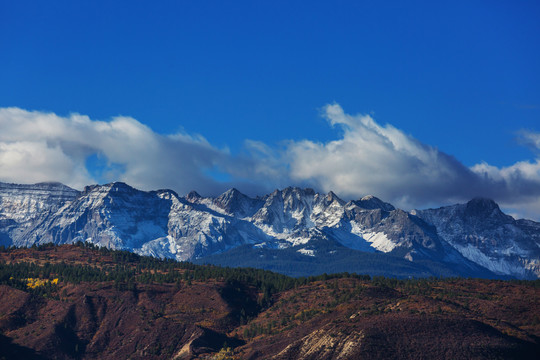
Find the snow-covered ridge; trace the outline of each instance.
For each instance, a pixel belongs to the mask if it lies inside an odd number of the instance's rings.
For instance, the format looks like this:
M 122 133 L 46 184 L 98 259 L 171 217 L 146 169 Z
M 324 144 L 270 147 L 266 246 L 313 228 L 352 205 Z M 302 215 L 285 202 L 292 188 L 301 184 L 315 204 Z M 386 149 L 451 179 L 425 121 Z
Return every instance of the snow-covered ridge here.
M 371 195 L 359 199 L 346 202 L 332 192 L 322 194 L 310 189 L 290 187 L 254 199 L 233 188 L 216 197 L 204 197 L 193 191 L 183 197 L 171 190 L 141 191 L 123 183 L 87 186 L 82 193 L 58 183 L 26 185 L 0 183 L 0 244 L 22 246 L 51 242 L 62 243 L 84 241 L 116 249 L 124 249 L 143 254 L 180 260 L 190 260 L 221 253 L 242 245 L 254 245 L 260 248 L 280 249 L 291 248 L 302 254 L 317 257 L 333 252 L 319 251 L 317 246 L 342 246 L 360 251 L 386 253 L 413 261 L 424 259 L 439 261 L 473 269 L 488 269 L 494 273 L 522 277 L 540 276 L 540 223 L 514 219 L 504 214 L 492 200 L 474 199 L 468 203 L 437 209 L 419 210 L 407 213 Z
M 526 277 L 532 273 L 540 278 L 540 272 L 537 265 L 540 258 L 540 224 L 532 221 L 524 220 L 516 220 L 502 212 L 497 204 L 492 200 L 480 198 L 475 198 L 467 203 L 443 207 L 438 209 L 416 210 L 415 214 L 436 228 L 440 238 L 466 258 L 498 274 L 503 274 L 518 277 Z
M 55 211 L 64 205 L 64 204 L 73 200 L 79 196 L 80 192 L 76 190 L 59 183 L 50 182 L 30 185 L 24 184 L 10 184 L 0 182 L 0 220 L 12 220 L 19 223 L 27 221 L 45 212 Z

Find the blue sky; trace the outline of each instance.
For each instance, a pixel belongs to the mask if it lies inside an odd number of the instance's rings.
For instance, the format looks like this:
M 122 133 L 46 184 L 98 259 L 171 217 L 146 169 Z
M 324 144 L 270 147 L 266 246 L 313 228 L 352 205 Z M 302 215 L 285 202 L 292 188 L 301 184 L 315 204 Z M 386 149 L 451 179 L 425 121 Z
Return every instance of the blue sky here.
M 483 196 L 497 197 L 503 185 L 507 192 L 497 200 L 513 210 L 535 218 L 540 212 L 538 163 L 540 116 L 540 6 L 537 1 L 394 1 L 114 1 L 0 1 L 0 109 L 15 108 L 29 113 L 5 112 L 0 138 L 0 180 L 26 182 L 52 179 L 48 169 L 72 167 L 59 180 L 78 186 L 88 181 L 124 180 L 146 189 L 164 185 L 182 192 L 199 184 L 209 194 L 233 185 L 253 194 L 286 184 L 312 186 L 324 191 L 337 187 L 345 197 L 356 197 L 369 190 L 405 206 L 432 206 L 465 199 L 474 193 L 466 190 L 468 175 L 433 191 L 428 183 L 425 196 L 405 194 L 418 192 L 405 181 L 399 189 L 400 172 L 387 173 L 396 181 L 377 188 L 368 171 L 359 171 L 347 181 L 329 177 L 322 169 L 303 169 L 298 163 L 315 163 L 332 153 L 327 164 L 355 162 L 355 151 L 365 154 L 364 147 L 352 149 L 342 144 L 371 141 L 367 135 L 358 140 L 355 131 L 382 135 L 372 148 L 391 142 L 395 153 L 401 151 L 390 128 L 427 152 L 439 152 L 458 164 L 450 174 L 472 171 L 499 184 L 485 191 L 486 183 L 469 186 Z M 51 113 L 67 122 L 61 128 L 70 128 L 74 113 L 88 117 L 93 132 L 101 120 L 110 124 L 119 116 L 135 120 L 134 127 L 144 126 L 161 149 L 180 147 L 177 163 L 158 169 L 166 173 L 173 165 L 194 170 L 170 175 L 193 180 L 159 181 L 140 175 L 149 169 L 131 165 L 136 160 L 114 155 L 108 145 L 93 146 L 58 128 L 50 137 L 28 136 L 20 128 L 8 136 L 6 122 L 17 123 Z M 38 151 L 40 141 L 45 141 L 47 150 L 60 149 L 54 163 L 43 158 L 31 168 L 14 167 L 12 150 Z M 383 171 L 372 164 L 362 161 L 351 167 Z M 526 177 L 527 184 L 511 185 L 517 173 Z M 405 160 L 385 163 L 389 153 L 378 163 L 390 167 Z M 329 170 L 349 176 L 346 167 Z M 438 166 L 436 155 L 426 176 Z M 367 125 L 365 115 L 369 115 L 376 125 Z M 126 135 L 115 140 L 135 141 Z M 187 143 L 197 147 L 184 152 Z M 355 191 L 349 187 L 361 183 Z

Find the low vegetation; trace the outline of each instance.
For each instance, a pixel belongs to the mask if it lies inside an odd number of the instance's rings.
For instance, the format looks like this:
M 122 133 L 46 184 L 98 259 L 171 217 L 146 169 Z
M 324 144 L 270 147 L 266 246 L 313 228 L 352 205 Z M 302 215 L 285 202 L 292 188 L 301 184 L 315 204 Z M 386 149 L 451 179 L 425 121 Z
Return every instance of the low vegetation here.
M 132 358 L 269 359 L 331 359 L 347 357 L 386 358 L 490 358 L 535 358 L 539 355 L 540 323 L 540 281 L 510 281 L 450 278 L 398 279 L 346 273 L 294 278 L 263 270 L 199 265 L 139 256 L 130 252 L 110 250 L 80 243 L 60 246 L 44 245 L 26 249 L 0 248 L 0 340 L 4 358 L 54 358 Z

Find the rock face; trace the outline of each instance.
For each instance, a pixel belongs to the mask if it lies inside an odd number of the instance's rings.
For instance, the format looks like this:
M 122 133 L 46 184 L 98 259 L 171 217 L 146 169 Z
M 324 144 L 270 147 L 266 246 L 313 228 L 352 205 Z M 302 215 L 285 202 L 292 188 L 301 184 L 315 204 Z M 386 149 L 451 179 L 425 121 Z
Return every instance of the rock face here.
M 299 359 L 348 359 L 355 358 L 358 354 L 359 350 L 362 345 L 362 340 L 365 336 L 363 332 L 354 331 L 348 334 L 344 334 L 338 331 L 324 331 L 327 329 L 319 329 L 290 345 L 277 355 L 273 359 L 288 359 L 292 358 Z
M 27 185 L 0 183 L 0 219 L 8 221 L 23 222 L 38 217 L 41 213 L 55 211 L 59 209 L 64 204 L 73 200 L 78 197 L 80 192 L 59 183 L 40 183 L 32 185 Z
M 57 212 L 65 205 L 75 200 L 80 194 L 80 192 L 59 183 L 40 183 L 32 185 L 25 185 L 0 183 L 0 244 L 22 246 L 31 246 L 33 241 L 27 238 L 27 230 L 42 226 L 39 221 Z
M 201 196 L 193 191 L 183 198 L 170 189 L 147 192 L 135 189 L 124 183 L 88 186 L 82 193 L 58 183 L 22 185 L 0 183 L 0 245 L 30 246 L 34 244 L 88 242 L 114 249 L 123 249 L 146 255 L 184 260 L 192 260 L 223 253 L 242 245 L 262 249 L 291 249 L 302 256 L 317 258 L 326 257 L 331 261 L 332 248 L 347 248 L 364 253 L 383 254 L 407 260 L 415 264 L 435 263 L 461 269 L 459 274 L 473 276 L 481 273 L 522 278 L 540 278 L 540 223 L 525 220 L 515 220 L 501 211 L 495 202 L 485 199 L 475 199 L 466 204 L 428 210 L 405 212 L 373 196 L 366 196 L 359 200 L 345 202 L 334 193 L 320 194 L 311 189 L 291 187 L 254 199 L 233 188 L 215 198 Z
M 538 277 L 540 273 L 540 224 L 529 220 L 516 220 L 502 212 L 497 204 L 493 200 L 477 198 L 466 203 L 434 209 L 416 211 L 416 215 L 437 228 L 438 233 L 440 238 L 455 249 L 466 258 L 499 274 L 507 274 L 517 277 L 525 277 L 532 272 Z

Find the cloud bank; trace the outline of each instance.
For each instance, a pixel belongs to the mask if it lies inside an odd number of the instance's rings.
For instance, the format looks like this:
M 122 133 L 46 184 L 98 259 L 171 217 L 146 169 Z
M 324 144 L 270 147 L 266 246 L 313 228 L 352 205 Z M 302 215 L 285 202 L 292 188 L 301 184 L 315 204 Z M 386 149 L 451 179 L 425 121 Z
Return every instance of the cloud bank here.
M 12 108 L 0 108 L 0 182 L 30 183 L 42 181 L 59 181 L 77 188 L 96 182 L 123 181 L 142 189 L 172 188 L 182 194 L 194 189 L 204 194 L 217 194 L 233 186 L 252 194 L 292 185 L 313 187 L 321 191 L 333 191 L 346 198 L 358 198 L 367 194 L 373 194 L 404 208 L 420 208 L 465 201 L 477 196 L 492 198 L 518 215 L 540 220 L 540 156 L 534 161 L 520 161 L 511 166 L 500 168 L 482 162 L 469 168 L 450 155 L 420 141 L 390 125 L 381 125 L 368 115 L 347 115 L 338 104 L 324 107 L 324 114 L 330 125 L 342 129 L 341 135 L 335 140 L 323 143 L 310 140 L 286 141 L 280 146 L 274 146 L 251 140 L 245 141 L 245 151 L 241 154 L 232 154 L 226 149 L 216 148 L 202 137 L 185 134 L 161 135 L 131 117 L 116 117 L 108 121 L 93 120 L 86 116 L 75 114 L 65 117 L 49 113 Z M 522 131 L 520 140 L 540 155 L 540 134 Z M 98 174 L 88 159 L 99 159 L 102 168 Z M 216 173 L 224 174 L 228 181 L 220 181 Z
M 468 168 L 453 157 L 431 146 L 422 143 L 398 129 L 390 125 L 381 126 L 368 115 L 360 115 L 352 116 L 345 113 L 338 104 L 326 106 L 324 114 L 332 126 L 340 126 L 343 130 L 343 136 L 339 139 L 325 143 L 319 143 L 307 140 L 291 143 L 287 150 L 290 163 L 290 174 L 293 179 L 312 181 L 316 186 L 327 190 L 331 189 L 348 197 L 354 197 L 363 194 L 374 194 L 405 208 L 431 206 L 469 200 L 478 196 L 491 198 L 508 207 L 539 210 L 535 215 L 540 214 L 540 158 L 533 162 L 522 161 L 505 168 L 499 168 L 483 163 Z M 522 140 L 540 150 L 540 134 L 522 132 Z
M 41 181 L 58 181 L 77 188 L 100 181 L 124 181 L 142 189 L 171 188 L 181 191 L 198 188 L 206 190 L 218 188 L 217 182 L 205 174 L 206 170 L 225 163 L 230 156 L 227 151 L 213 147 L 202 137 L 183 134 L 176 134 L 168 136 L 159 135 L 143 124 L 132 118 L 126 117 L 116 117 L 108 122 L 91 120 L 89 117 L 76 114 L 66 117 L 61 117 L 54 114 L 23 110 L 18 108 L 5 108 L 0 110 L 0 180 L 10 182 L 30 183 Z M 87 165 L 87 159 L 92 156 L 102 160 L 104 171 L 98 180 Z

